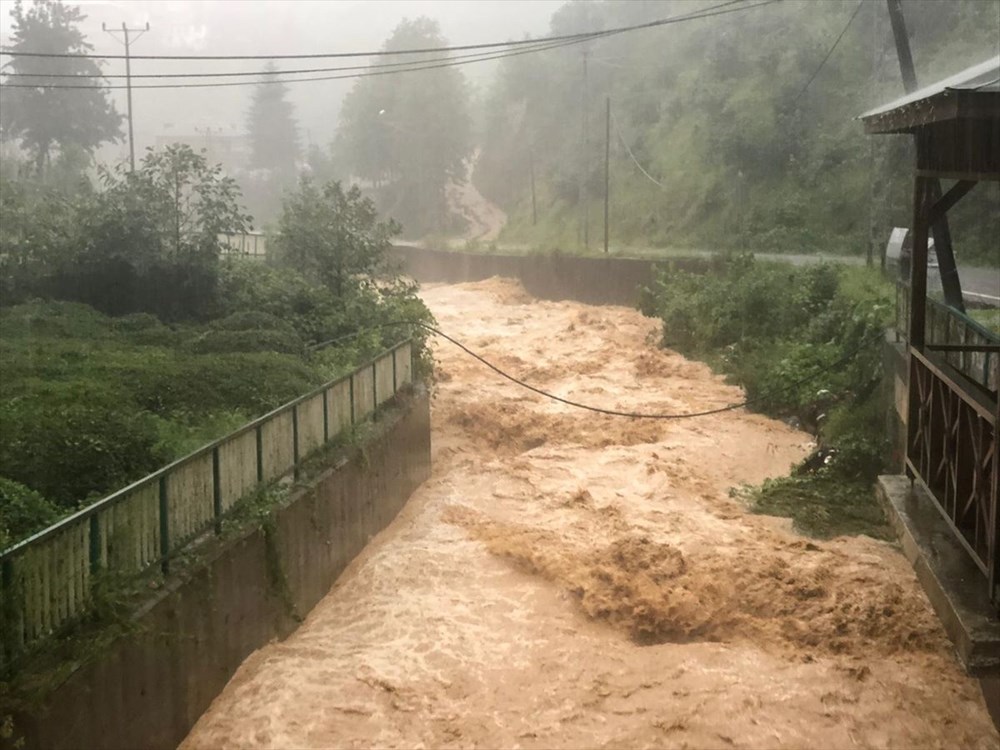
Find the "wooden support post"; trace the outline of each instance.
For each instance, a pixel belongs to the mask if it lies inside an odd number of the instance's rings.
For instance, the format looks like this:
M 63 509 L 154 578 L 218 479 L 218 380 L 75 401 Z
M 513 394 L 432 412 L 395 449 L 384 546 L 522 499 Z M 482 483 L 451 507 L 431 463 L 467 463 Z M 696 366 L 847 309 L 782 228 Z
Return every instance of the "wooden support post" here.
M 927 278 L 929 225 L 927 220 L 928 188 L 928 178 L 918 176 L 914 178 L 913 219 L 913 235 L 911 269 L 911 290 L 909 336 L 909 345 L 921 352 L 924 348 L 925 338 L 927 298 Z
M 957 202 L 973 189 L 978 182 L 974 180 L 960 180 L 954 185 L 930 207 L 928 219 L 932 225 L 936 225 Z
M 935 247 L 944 297 L 947 304 L 961 312 L 965 312 L 964 302 L 959 275 L 954 256 L 949 224 L 946 216 L 942 214 L 940 218 L 932 222 Z M 886 0 L 893 32 L 905 92 L 910 93 L 917 89 L 917 81 L 906 27 L 900 0 Z M 936 203 L 941 199 L 941 189 L 939 180 L 935 178 L 928 183 L 929 202 Z M 919 169 L 925 161 L 920 157 L 921 145 L 918 138 L 915 143 L 918 152 L 917 165 Z

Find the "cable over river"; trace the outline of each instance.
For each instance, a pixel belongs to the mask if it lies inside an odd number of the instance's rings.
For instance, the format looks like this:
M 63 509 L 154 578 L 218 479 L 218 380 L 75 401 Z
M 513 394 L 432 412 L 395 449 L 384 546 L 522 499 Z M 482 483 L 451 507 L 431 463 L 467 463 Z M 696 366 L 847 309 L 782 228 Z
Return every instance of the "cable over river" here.
M 447 747 L 510 748 L 598 747 L 996 748 L 998 739 L 974 681 L 965 677 L 905 558 L 891 545 L 862 537 L 817 541 L 792 533 L 788 521 L 749 514 L 728 488 L 784 473 L 811 448 L 809 436 L 762 416 L 739 411 L 675 422 L 621 419 L 576 410 L 518 388 L 445 342 L 438 342 L 438 391 L 433 404 L 434 474 L 387 530 L 374 539 L 292 637 L 253 653 L 191 732 L 182 748 Z M 702 365 L 655 346 L 659 324 L 630 309 L 534 301 L 514 282 L 497 280 L 424 289 L 441 328 L 514 375 L 563 397 L 616 409 L 649 412 L 688 412 L 738 403 L 744 395 Z

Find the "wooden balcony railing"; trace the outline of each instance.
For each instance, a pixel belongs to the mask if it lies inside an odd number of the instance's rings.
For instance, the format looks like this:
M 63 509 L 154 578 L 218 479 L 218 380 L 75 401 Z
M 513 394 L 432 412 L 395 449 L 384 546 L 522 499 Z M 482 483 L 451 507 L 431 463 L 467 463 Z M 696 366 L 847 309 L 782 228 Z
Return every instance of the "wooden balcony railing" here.
M 940 355 L 910 347 L 908 444 L 907 449 L 907 467 L 912 476 L 924 486 L 959 540 L 987 579 L 991 601 L 1000 605 L 1000 486 L 1000 446 L 998 442 L 998 409 L 996 396 L 952 366 Z

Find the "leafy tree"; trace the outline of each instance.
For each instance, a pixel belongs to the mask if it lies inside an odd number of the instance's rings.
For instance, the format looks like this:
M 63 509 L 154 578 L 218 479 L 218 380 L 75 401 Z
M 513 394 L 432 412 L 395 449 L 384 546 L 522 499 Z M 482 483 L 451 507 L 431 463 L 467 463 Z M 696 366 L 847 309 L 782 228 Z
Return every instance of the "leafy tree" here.
M 88 86 L 100 85 L 101 70 L 94 60 L 78 57 L 64 58 L 22 57 L 14 55 L 5 72 L 7 84 L 33 84 L 31 88 L 0 88 L 0 127 L 5 137 L 18 138 L 32 155 L 36 170 L 40 171 L 49 164 L 54 145 L 63 151 L 75 146 L 89 155 L 102 143 L 120 139 L 122 117 L 116 111 L 105 89 L 97 88 L 76 90 L 44 88 L 53 84 Z M 58 0 L 38 0 L 26 11 L 21 0 L 17 0 L 11 13 L 14 23 L 9 52 L 27 51 L 82 55 L 92 49 L 77 25 L 86 18 L 77 7 L 65 5 Z
M 285 84 L 274 81 L 278 72 L 272 61 L 266 67 L 267 72 L 263 80 L 255 87 L 247 119 L 247 126 L 251 144 L 251 166 L 256 169 L 266 169 L 284 179 L 294 174 L 296 162 L 300 156 L 299 140 L 293 105 L 287 98 L 289 90 Z
M 97 195 L 93 209 L 78 218 L 84 236 L 75 253 L 64 259 L 56 276 L 54 293 L 57 297 L 85 302 L 104 312 L 117 315 L 135 312 L 151 312 L 170 320 L 208 316 L 214 306 L 220 249 L 219 234 L 245 231 L 251 218 L 240 209 L 240 193 L 233 178 L 223 176 L 220 165 L 210 166 L 202 155 L 196 154 L 187 145 L 175 144 L 158 151 L 150 148 L 133 174 L 123 165 L 101 172 L 102 191 Z
M 220 250 L 219 234 L 245 231 L 251 218 L 241 210 L 239 188 L 234 180 L 223 175 L 221 165 L 209 165 L 205 157 L 183 144 L 173 144 L 160 150 L 148 149 L 138 169 L 132 174 L 122 163 L 113 170 L 103 170 L 100 176 L 105 188 L 100 198 L 93 228 L 98 234 L 94 237 L 92 251 L 126 256 L 140 263 L 150 259 L 215 264 Z
M 279 230 L 273 246 L 280 263 L 319 280 L 338 298 L 343 298 L 353 290 L 371 285 L 385 269 L 386 255 L 391 246 L 391 238 L 399 233 L 399 226 L 394 220 L 380 221 L 373 200 L 364 196 L 356 185 L 345 192 L 338 181 L 318 186 L 310 180 L 302 180 L 298 190 L 286 199 L 279 223 Z
M 386 212 L 401 219 L 411 234 L 446 229 L 449 221 L 444 189 L 450 180 L 465 180 L 465 160 L 471 149 L 471 123 L 468 111 L 468 92 L 464 77 L 457 68 L 438 68 L 401 74 L 360 78 L 344 100 L 335 145 L 337 157 L 357 177 L 370 182 L 375 188 L 380 207 Z M 445 46 L 446 42 L 436 22 L 425 17 L 401 22 L 383 48 L 387 51 Z M 418 63 L 426 58 L 411 56 L 407 60 Z
M 41 179 L 37 176 L 15 178 L 18 168 L 17 163 L 5 161 L 0 169 L 0 304 L 11 305 L 44 292 L 44 280 L 65 260 L 76 252 L 82 240 L 80 217 L 88 214 L 94 200 L 94 191 L 89 181 L 78 174 L 75 180 L 61 180 L 63 155 Z M 75 168 L 69 168 L 65 175 L 75 174 Z
M 881 244 L 891 226 L 906 226 L 910 215 L 909 138 L 870 138 L 855 116 L 903 93 L 886 3 L 865 3 L 828 60 L 819 67 L 858 4 L 853 2 L 788 1 L 647 32 L 603 38 L 588 43 L 587 89 L 583 82 L 583 48 L 576 46 L 502 60 L 485 102 L 482 149 L 473 178 L 480 190 L 506 210 L 510 219 L 503 239 L 557 246 L 575 245 L 581 172 L 589 194 L 592 229 L 599 227 L 603 177 L 605 96 L 610 96 L 614 121 L 611 132 L 611 194 L 612 242 L 645 245 L 759 249 L 763 250 L 865 252 L 871 219 Z M 996 54 L 1000 23 L 995 0 L 954 0 L 950 2 L 911 2 L 904 5 L 919 81 L 927 84 Z M 640 23 L 701 7 L 706 3 L 630 3 L 566 3 L 552 17 L 551 34 L 564 34 Z M 956 206 L 952 224 L 957 250 L 966 262 L 977 252 L 982 260 L 993 261 L 1000 214 L 996 209 L 1000 187 L 986 184 Z M 533 226 L 528 159 L 533 151 L 539 223 Z M 583 122 L 590 128 L 590 150 L 583 149 Z M 661 184 L 655 186 L 633 162 L 633 158 Z

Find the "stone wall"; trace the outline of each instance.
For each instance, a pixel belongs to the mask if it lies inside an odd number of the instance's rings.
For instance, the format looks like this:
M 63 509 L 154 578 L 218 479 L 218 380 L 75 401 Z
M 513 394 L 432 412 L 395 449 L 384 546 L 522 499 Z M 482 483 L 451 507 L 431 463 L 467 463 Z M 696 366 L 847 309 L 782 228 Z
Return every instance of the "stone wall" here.
M 495 253 L 481 254 L 439 250 L 409 245 L 396 245 L 394 255 L 402 262 L 405 272 L 418 281 L 456 283 L 481 280 L 495 276 L 519 279 L 529 293 L 540 299 L 555 300 L 569 299 L 595 305 L 607 304 L 635 306 L 639 298 L 639 289 L 653 282 L 656 267 L 702 272 L 712 264 L 711 259 L 695 258 L 680 258 L 663 261 L 614 257 L 588 257 L 552 254 L 509 255 Z

